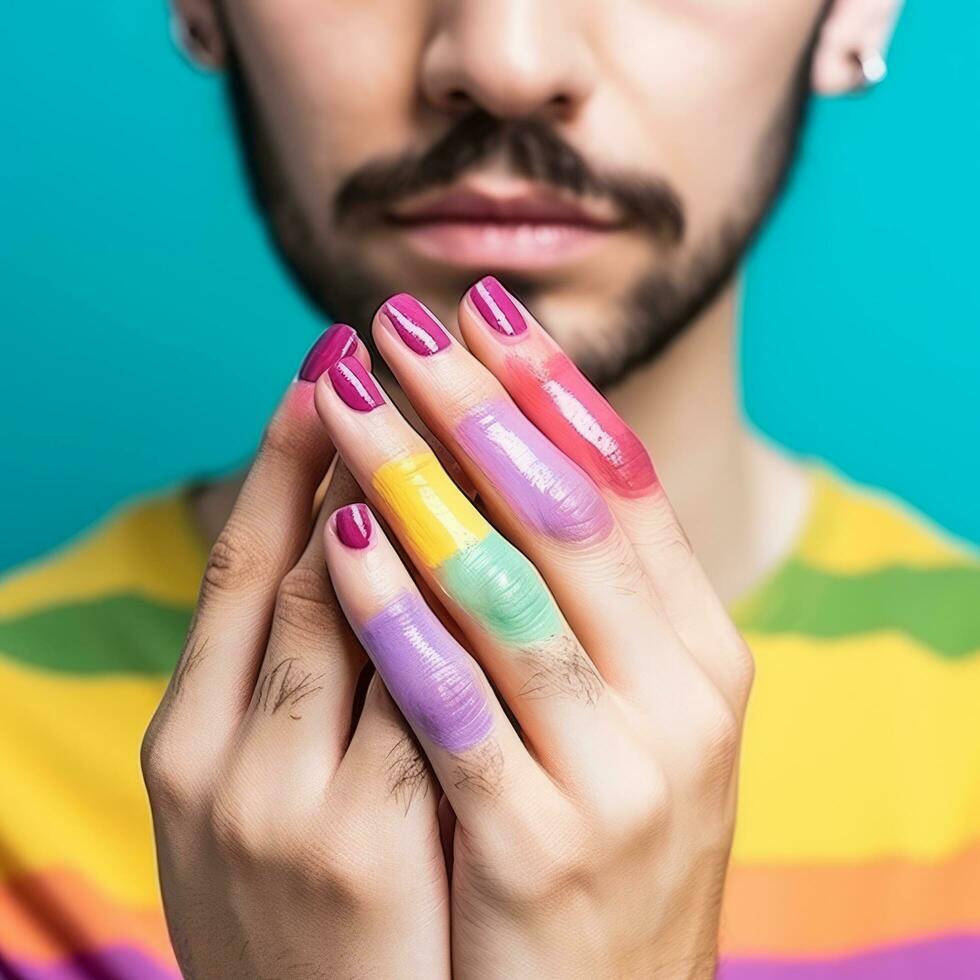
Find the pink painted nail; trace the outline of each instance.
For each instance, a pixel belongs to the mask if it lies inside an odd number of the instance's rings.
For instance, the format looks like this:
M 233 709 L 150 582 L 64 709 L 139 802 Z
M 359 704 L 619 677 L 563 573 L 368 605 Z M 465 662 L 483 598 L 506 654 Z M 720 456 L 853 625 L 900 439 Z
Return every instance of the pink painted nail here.
M 509 294 L 495 277 L 486 276 L 469 289 L 469 297 L 485 322 L 498 333 L 508 337 L 517 337 L 527 332 L 527 322 Z
M 327 374 L 335 391 L 348 406 L 358 412 L 368 412 L 383 404 L 384 399 L 374 379 L 357 358 L 348 356 L 339 360 L 328 369 Z
M 445 329 L 420 302 L 409 294 L 401 293 L 392 297 L 384 304 L 382 311 L 394 330 L 405 345 L 417 354 L 424 356 L 429 356 L 442 350 L 449 346 L 450 338 Z
M 345 506 L 337 511 L 335 517 L 335 525 L 338 538 L 346 547 L 354 549 L 364 549 L 370 544 L 373 531 L 373 525 L 369 510 L 365 504 L 358 503 Z
M 337 323 L 326 330 L 317 340 L 307 354 L 299 370 L 299 379 L 313 383 L 333 364 L 338 360 L 354 353 L 357 345 L 357 334 L 349 325 Z

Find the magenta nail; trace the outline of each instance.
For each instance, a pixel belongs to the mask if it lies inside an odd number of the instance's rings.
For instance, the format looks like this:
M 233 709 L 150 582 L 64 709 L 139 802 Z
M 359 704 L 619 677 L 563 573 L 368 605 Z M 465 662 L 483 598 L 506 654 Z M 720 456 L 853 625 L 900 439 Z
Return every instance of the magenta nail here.
M 517 337 L 527 332 L 527 323 L 511 296 L 495 277 L 487 276 L 471 287 L 468 294 L 473 304 L 486 323 L 498 333 L 508 337 Z
M 409 294 L 403 293 L 390 297 L 381 310 L 403 343 L 416 354 L 427 356 L 438 352 L 449 346 L 450 338 L 446 330 L 422 304 Z
M 348 406 L 358 412 L 368 412 L 383 404 L 384 399 L 374 379 L 357 358 L 348 356 L 339 360 L 328 369 L 327 374 L 335 391 Z
M 366 505 L 361 502 L 343 507 L 335 513 L 335 525 L 338 538 L 346 547 L 359 550 L 366 548 L 370 544 L 373 528 L 370 512 Z
M 357 345 L 357 334 L 349 325 L 337 323 L 326 330 L 312 346 L 300 367 L 298 377 L 303 381 L 314 382 L 335 362 L 354 353 Z

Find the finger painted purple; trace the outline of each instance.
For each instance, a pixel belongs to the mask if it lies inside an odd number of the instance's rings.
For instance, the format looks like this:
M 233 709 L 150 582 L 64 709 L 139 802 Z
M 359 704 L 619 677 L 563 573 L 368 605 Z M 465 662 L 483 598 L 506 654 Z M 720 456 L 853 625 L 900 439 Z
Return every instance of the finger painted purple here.
M 348 356 L 339 360 L 328 369 L 327 375 L 335 391 L 348 406 L 358 412 L 368 412 L 384 404 L 384 399 L 373 377 L 363 366 L 357 358 Z
M 367 547 L 371 542 L 373 531 L 373 524 L 369 510 L 364 503 L 355 503 L 344 507 L 338 510 L 335 515 L 335 525 L 338 538 L 346 547 L 359 550 Z
M 314 382 L 335 363 L 340 359 L 353 354 L 356 350 L 358 338 L 356 332 L 347 324 L 337 323 L 326 330 L 313 345 L 307 354 L 299 370 L 299 378 L 304 381 Z
M 506 337 L 516 338 L 527 332 L 527 322 L 511 296 L 495 277 L 486 276 L 470 288 L 468 296 L 483 319 L 494 331 Z
M 570 541 L 598 540 L 608 535 L 613 525 L 612 515 L 605 501 L 589 478 L 559 450 L 507 399 L 497 399 L 472 411 L 457 425 L 456 436 L 462 446 L 525 523 L 556 539 Z
M 404 593 L 356 631 L 390 693 L 409 722 L 433 742 L 452 752 L 461 752 L 483 741 L 491 732 L 493 725 L 492 713 L 466 653 L 419 596 Z
M 382 312 L 404 344 L 415 353 L 424 356 L 429 356 L 443 350 L 450 345 L 450 338 L 446 330 L 422 304 L 409 294 L 401 293 L 390 298 L 382 308 Z

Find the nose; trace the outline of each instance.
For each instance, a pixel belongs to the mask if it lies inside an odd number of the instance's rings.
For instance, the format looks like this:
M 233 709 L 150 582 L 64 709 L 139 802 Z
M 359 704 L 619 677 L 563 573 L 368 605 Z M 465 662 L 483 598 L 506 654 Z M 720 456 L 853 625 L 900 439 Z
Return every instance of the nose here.
M 443 4 L 423 54 L 421 65 L 421 90 L 428 103 L 439 110 L 460 115 L 478 108 L 500 118 L 524 118 L 541 115 L 559 119 L 569 117 L 587 100 L 595 85 L 595 68 L 587 40 L 584 12 L 590 0 L 452 0 Z

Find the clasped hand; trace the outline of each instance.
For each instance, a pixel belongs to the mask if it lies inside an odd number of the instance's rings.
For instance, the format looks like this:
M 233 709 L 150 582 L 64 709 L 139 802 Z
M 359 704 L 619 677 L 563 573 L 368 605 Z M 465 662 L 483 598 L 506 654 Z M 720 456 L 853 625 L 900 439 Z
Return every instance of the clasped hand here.
M 372 324 L 376 345 L 417 415 L 445 448 L 455 480 L 371 375 L 368 351 L 351 329 L 336 326 L 314 350 L 272 419 L 233 512 L 212 550 L 186 646 L 142 747 L 166 912 L 178 961 L 190 978 L 507 978 L 708 977 L 713 975 L 719 910 L 734 821 L 736 759 L 752 669 L 750 656 L 692 552 L 641 443 L 529 313 L 494 280 L 486 278 L 466 293 L 458 312 L 460 343 L 420 303 L 403 294 L 383 305 Z M 313 504 L 335 451 L 353 480 L 337 465 L 322 505 Z M 366 655 L 376 668 L 361 706 L 355 704 Z

